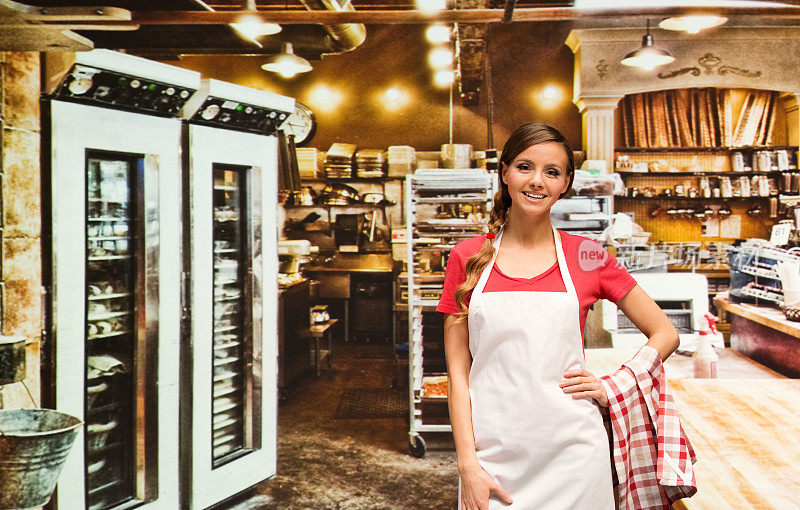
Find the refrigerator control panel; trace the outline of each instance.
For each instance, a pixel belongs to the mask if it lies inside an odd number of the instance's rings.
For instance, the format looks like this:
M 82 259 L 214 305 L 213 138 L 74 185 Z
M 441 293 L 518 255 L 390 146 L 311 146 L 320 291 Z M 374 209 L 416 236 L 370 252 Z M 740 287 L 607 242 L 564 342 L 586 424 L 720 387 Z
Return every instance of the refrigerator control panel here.
M 138 77 L 132 75 L 76 64 L 63 80 L 53 94 L 54 98 L 115 108 L 173 117 L 177 116 L 179 112 L 196 90 L 186 87 Z
M 192 123 L 219 127 L 262 134 L 273 134 L 286 120 L 290 116 L 288 112 L 217 97 L 207 97 L 203 103 L 190 119 Z

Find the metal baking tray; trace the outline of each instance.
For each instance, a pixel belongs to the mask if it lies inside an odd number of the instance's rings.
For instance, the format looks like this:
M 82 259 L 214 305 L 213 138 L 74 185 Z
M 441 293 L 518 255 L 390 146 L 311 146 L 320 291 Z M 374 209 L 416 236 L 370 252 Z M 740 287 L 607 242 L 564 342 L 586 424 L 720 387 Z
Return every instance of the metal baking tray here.
M 433 384 L 438 384 L 447 381 L 447 374 L 441 373 L 432 374 L 424 375 L 422 379 L 422 385 L 420 391 L 420 398 L 428 400 L 443 401 L 447 401 L 447 395 L 433 394 L 429 395 L 426 391 L 426 385 Z

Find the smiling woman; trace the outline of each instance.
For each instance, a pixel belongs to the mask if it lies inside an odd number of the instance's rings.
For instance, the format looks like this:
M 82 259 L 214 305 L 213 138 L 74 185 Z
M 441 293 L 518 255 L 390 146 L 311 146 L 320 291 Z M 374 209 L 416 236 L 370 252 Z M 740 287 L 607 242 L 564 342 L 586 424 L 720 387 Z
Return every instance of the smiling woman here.
M 437 310 L 449 314 L 445 322 L 445 346 L 449 381 L 448 403 L 460 474 L 459 509 L 478 510 L 501 508 L 612 509 L 615 505 L 609 442 L 600 409 L 608 406 L 609 399 L 603 384 L 586 368 L 581 335 L 588 307 L 599 299 L 611 299 L 648 337 L 652 353 L 667 358 L 677 346 L 677 333 L 667 317 L 617 262 L 592 240 L 554 230 L 550 222 L 550 207 L 571 188 L 574 175 L 573 153 L 563 136 L 549 125 L 531 123 L 518 127 L 506 142 L 500 159 L 502 183 L 490 215 L 489 234 L 464 241 L 453 248 L 447 265 L 444 288 Z M 593 263 L 580 262 L 588 251 Z

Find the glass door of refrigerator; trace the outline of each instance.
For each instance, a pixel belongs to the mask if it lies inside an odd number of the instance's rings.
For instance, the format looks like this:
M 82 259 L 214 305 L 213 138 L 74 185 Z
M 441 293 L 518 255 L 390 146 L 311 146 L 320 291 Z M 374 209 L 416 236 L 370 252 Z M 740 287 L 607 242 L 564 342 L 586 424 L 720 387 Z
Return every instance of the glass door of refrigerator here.
M 158 397 L 156 392 L 159 342 L 158 329 L 158 193 L 153 184 L 158 169 L 157 158 L 151 155 L 143 156 L 100 151 L 86 151 L 86 210 L 85 312 L 84 449 L 85 509 L 100 510 L 124 504 L 133 505 L 157 498 Z
M 250 265 L 251 247 L 249 208 L 247 193 L 247 168 L 213 165 L 213 262 L 213 356 L 211 397 L 212 401 L 212 427 L 211 448 L 213 469 L 245 454 L 253 448 L 252 433 L 252 382 L 251 378 L 252 314 L 249 282 L 252 272 Z
M 143 286 L 137 232 L 142 231 L 141 215 L 137 209 L 136 191 L 140 188 L 144 159 L 110 153 L 88 153 L 86 162 L 86 241 L 85 408 L 85 457 L 86 509 L 103 510 L 139 497 L 136 480 L 139 473 L 137 439 L 141 414 L 137 408 L 137 390 L 141 376 L 144 353 L 139 352 L 139 338 L 145 326 L 136 319 L 137 311 L 142 309 L 141 294 L 136 288 Z

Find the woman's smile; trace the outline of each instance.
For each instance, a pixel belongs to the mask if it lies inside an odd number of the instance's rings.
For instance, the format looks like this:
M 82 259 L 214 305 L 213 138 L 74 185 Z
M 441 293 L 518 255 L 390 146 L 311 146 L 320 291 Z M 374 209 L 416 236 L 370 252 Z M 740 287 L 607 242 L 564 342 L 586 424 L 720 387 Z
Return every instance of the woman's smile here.
M 532 201 L 537 202 L 539 202 L 545 198 L 546 198 L 546 195 L 540 193 L 523 191 L 521 193 Z

